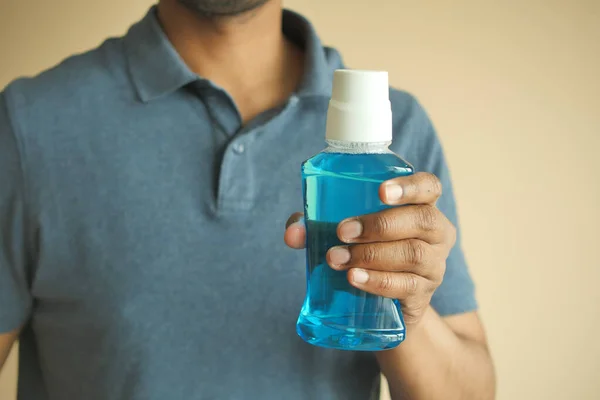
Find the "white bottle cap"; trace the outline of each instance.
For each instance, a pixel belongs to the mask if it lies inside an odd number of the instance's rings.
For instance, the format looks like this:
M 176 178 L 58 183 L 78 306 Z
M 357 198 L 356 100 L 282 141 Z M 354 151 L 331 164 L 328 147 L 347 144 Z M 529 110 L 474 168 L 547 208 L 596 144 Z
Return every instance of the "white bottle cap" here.
M 329 104 L 326 131 L 326 139 L 353 142 L 388 142 L 392 140 L 392 123 L 391 104 L 389 99 L 388 72 L 382 71 L 342 70 L 334 71 L 332 98 Z

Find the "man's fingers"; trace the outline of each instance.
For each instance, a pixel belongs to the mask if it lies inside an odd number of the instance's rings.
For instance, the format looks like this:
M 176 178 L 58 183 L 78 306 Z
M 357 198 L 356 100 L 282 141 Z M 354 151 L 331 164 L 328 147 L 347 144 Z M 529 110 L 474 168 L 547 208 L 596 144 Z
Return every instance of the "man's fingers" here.
M 435 287 L 429 283 L 426 279 L 417 275 L 410 273 L 388 272 L 368 270 L 357 268 L 353 268 L 348 271 L 348 281 L 354 286 L 360 289 L 373 294 L 402 301 L 407 299 L 416 297 L 420 294 L 431 292 L 432 294 Z
M 392 179 L 385 182 L 380 186 L 379 193 L 381 199 L 385 204 L 392 205 L 417 204 L 430 204 L 434 205 L 442 193 L 442 186 L 438 178 L 432 174 L 423 172 L 419 172 L 412 175 Z
M 377 213 L 369 214 L 345 220 L 338 225 L 338 236 L 344 243 L 360 243 L 394 241 L 406 239 L 419 239 L 431 244 L 437 244 L 451 240 L 454 233 L 454 228 L 444 215 L 434 205 L 411 205 L 402 207 L 388 209 Z
M 368 243 L 349 246 L 337 246 L 330 249 L 326 256 L 328 264 L 336 270 L 343 270 L 358 267 L 372 270 L 398 272 L 410 272 L 431 279 L 437 278 L 429 266 L 435 265 L 438 257 L 435 247 L 417 239 L 409 239 L 396 242 Z
M 288 220 L 286 224 L 286 228 L 284 236 L 284 240 L 287 245 L 292 248 L 297 249 L 301 249 L 305 247 L 306 241 L 306 231 L 304 223 L 303 214 L 301 213 L 294 213 Z
M 286 230 L 291 225 L 297 222 L 299 222 L 303 220 L 304 214 L 300 212 L 295 212 L 297 213 L 293 213 L 289 218 L 286 223 Z

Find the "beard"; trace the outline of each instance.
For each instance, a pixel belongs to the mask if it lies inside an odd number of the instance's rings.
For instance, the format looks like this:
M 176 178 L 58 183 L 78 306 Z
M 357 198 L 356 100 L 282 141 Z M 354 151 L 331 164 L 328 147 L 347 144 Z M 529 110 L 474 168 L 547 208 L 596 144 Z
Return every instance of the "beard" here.
M 205 17 L 223 17 L 239 15 L 255 9 L 269 1 L 270 0 L 176 0 L 187 8 Z

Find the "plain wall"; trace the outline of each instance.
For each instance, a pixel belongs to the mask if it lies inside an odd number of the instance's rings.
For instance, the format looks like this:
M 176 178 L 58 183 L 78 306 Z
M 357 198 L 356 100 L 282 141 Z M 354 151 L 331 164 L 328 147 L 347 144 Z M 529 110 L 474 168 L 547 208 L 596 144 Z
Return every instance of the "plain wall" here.
M 453 175 L 463 232 L 464 245 L 477 287 L 482 316 L 486 325 L 498 372 L 498 398 L 502 400 L 561 399 L 600 399 L 600 309 L 600 270 L 598 261 L 600 210 L 600 0 L 445 1 L 371 0 L 288 0 L 287 6 L 300 11 L 313 20 L 325 43 L 340 49 L 349 67 L 388 70 L 393 85 L 414 92 L 428 110 L 441 136 Z M 152 1 L 145 0 L 0 0 L 0 88 L 17 76 L 37 73 L 72 53 L 93 47 L 106 37 L 123 33 L 128 25 L 142 16 Z M 10 400 L 14 395 L 15 366 L 14 357 L 0 377 L 0 398 Z

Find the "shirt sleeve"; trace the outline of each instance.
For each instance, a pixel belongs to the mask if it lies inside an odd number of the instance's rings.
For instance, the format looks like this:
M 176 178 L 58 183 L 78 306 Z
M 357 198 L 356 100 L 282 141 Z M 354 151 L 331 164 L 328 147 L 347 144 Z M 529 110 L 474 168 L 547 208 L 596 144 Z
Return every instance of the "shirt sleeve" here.
M 395 141 L 410 141 L 409 147 L 400 145 L 399 149 L 405 149 L 407 160 L 412 163 L 417 171 L 423 171 L 433 173 L 440 179 L 443 189 L 443 193 L 436 205 L 457 228 L 457 240 L 447 259 L 445 276 L 443 281 L 434 294 L 430 304 L 442 317 L 477 310 L 474 284 L 469 272 L 461 244 L 461 236 L 452 182 L 441 144 L 434 127 L 424 109 L 415 99 L 411 97 L 411 103 L 407 117 L 401 120 L 401 134 L 396 136 Z
M 30 313 L 32 302 L 26 273 L 24 179 L 21 162 L 19 148 L 9 115 L 6 93 L 0 92 L 0 333 L 5 333 L 17 329 L 27 321 Z

